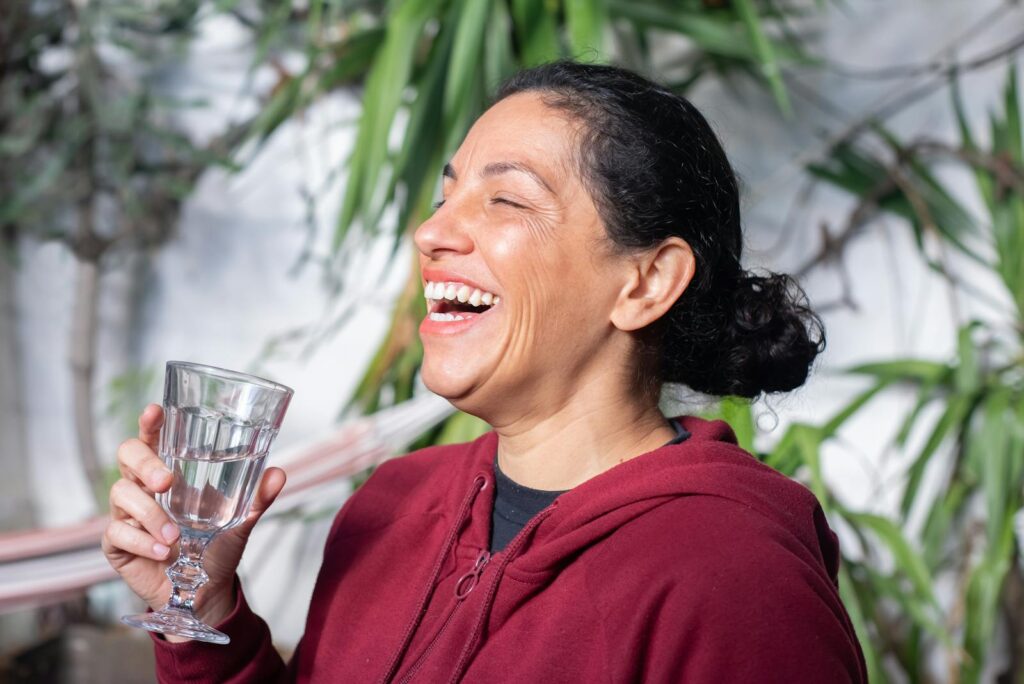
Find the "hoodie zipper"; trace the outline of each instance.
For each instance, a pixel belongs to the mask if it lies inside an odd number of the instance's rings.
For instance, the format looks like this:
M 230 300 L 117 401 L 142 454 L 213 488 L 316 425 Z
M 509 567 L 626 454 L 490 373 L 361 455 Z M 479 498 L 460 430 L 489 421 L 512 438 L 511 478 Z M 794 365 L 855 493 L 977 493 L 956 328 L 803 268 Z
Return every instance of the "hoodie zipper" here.
M 503 557 L 499 561 L 487 588 L 478 616 L 460 655 L 455 664 L 449 682 L 453 684 L 461 679 L 462 674 L 468 663 L 468 659 L 475 648 L 478 637 L 490 612 L 497 588 L 506 568 L 514 558 L 518 556 L 527 539 L 546 517 L 554 512 L 558 502 L 556 501 L 533 517 L 526 525 L 500 553 Z
M 417 659 L 405 677 L 401 680 L 400 684 L 408 684 L 417 673 L 445 632 L 459 608 L 472 591 L 478 586 L 480 577 L 491 558 L 491 554 L 483 549 L 478 555 L 471 569 L 460 577 L 456 583 L 454 589 L 455 602 L 447 614 L 441 625 L 426 648 Z
M 444 561 L 455 544 L 457 534 L 462 525 L 469 517 L 472 505 L 477 495 L 487 487 L 487 477 L 482 473 L 478 473 L 474 479 L 472 487 L 463 502 L 438 556 L 423 594 L 417 605 L 416 611 L 404 631 L 403 639 L 392 656 L 384 673 L 380 679 L 378 684 L 389 684 L 400 667 L 400 662 L 411 642 L 414 634 L 427 610 L 428 604 L 440 575 Z M 452 616 L 446 617 L 445 626 Z

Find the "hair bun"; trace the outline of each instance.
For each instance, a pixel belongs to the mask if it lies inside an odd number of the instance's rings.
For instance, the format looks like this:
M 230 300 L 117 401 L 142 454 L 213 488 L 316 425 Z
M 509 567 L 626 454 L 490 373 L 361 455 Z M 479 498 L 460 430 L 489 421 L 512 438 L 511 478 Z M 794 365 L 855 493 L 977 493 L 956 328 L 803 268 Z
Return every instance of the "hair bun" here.
M 742 272 L 736 280 L 732 298 L 722 298 L 726 307 L 731 301 L 731 310 L 721 311 L 718 339 L 705 347 L 710 352 L 702 357 L 692 354 L 685 355 L 685 367 L 677 367 L 672 375 L 694 389 L 708 394 L 753 397 L 765 392 L 787 391 L 800 386 L 806 381 L 811 365 L 825 347 L 824 327 L 820 319 L 809 307 L 805 293 L 790 275 L 772 273 L 762 276 Z M 686 339 L 667 346 L 679 349 L 678 343 L 686 344 Z

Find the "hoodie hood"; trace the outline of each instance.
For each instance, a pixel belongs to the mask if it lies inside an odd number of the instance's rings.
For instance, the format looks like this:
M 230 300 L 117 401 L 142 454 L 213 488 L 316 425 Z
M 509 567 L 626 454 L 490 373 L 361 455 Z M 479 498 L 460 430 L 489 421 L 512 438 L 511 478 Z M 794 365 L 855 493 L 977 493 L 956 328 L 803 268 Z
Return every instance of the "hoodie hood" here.
M 726 422 L 680 415 L 677 419 L 691 436 L 681 443 L 664 446 L 626 461 L 560 495 L 519 545 L 508 549 L 517 556 L 511 566 L 529 574 L 557 573 L 565 558 L 579 553 L 621 526 L 671 499 L 686 496 L 712 496 L 730 500 L 752 509 L 781 528 L 819 563 L 833 585 L 837 585 L 839 550 L 836 536 L 829 528 L 817 499 L 807 488 L 762 463 L 738 445 L 734 432 Z M 473 487 L 481 488 L 479 477 L 486 480 L 474 504 L 477 514 L 492 507 L 494 493 L 492 464 L 498 440 L 493 430 L 477 439 L 471 451 Z M 473 526 L 460 541 L 470 546 L 486 548 L 489 540 L 480 526 Z M 465 495 L 466 488 L 452 488 L 452 494 Z

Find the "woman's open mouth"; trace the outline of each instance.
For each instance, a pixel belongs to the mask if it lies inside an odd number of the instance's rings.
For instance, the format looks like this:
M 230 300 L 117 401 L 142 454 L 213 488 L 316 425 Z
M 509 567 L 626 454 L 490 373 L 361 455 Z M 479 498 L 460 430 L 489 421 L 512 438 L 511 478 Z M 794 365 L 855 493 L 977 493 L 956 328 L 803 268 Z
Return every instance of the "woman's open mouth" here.
M 427 301 L 428 319 L 433 322 L 446 323 L 469 320 L 485 313 L 500 302 L 500 297 L 484 290 L 456 281 L 437 282 L 429 281 L 424 286 L 424 294 Z

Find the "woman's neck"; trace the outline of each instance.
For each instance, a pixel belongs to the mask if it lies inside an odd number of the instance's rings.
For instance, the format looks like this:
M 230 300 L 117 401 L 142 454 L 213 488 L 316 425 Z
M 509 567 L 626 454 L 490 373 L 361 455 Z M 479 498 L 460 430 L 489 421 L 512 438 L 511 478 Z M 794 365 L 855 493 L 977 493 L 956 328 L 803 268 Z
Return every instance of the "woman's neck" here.
M 599 382 L 588 387 L 576 388 L 561 405 L 547 408 L 542 414 L 537 411 L 494 428 L 498 435 L 498 459 L 501 470 L 514 481 L 524 486 L 545 490 L 568 490 L 629 459 L 657 448 L 676 436 L 654 398 L 641 398 L 638 393 L 627 391 L 610 391 Z

